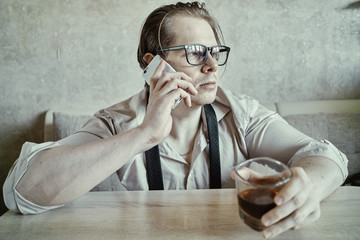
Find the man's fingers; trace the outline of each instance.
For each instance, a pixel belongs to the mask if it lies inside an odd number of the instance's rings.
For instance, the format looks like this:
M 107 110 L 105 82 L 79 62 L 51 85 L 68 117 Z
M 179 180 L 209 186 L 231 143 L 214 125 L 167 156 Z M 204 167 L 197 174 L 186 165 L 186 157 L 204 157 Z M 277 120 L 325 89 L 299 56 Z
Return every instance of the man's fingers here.
M 160 63 L 155 70 L 151 78 L 152 79 L 159 79 L 163 73 L 163 71 L 165 68 L 165 61 L 163 60 L 161 60 Z
M 289 183 L 284 186 L 275 197 L 275 200 L 274 198 L 276 204 L 279 205 L 283 204 L 291 200 L 298 192 L 302 191 L 303 187 L 308 185 L 309 180 L 305 172 L 302 168 L 293 168 L 292 170 L 294 174 L 292 178 Z
M 317 220 L 320 216 L 320 207 L 318 207 L 309 212 L 310 208 L 306 207 L 302 208 L 304 209 L 299 209 L 291 215 L 275 224 L 274 224 L 267 228 L 263 230 L 263 236 L 267 239 L 273 238 L 274 237 L 290 229 L 294 229 L 295 230 L 300 228 L 303 226 L 313 222 Z
M 303 221 L 302 217 L 305 218 L 304 214 L 305 215 L 310 213 L 306 211 L 308 209 L 302 209 L 302 207 L 308 199 L 308 193 L 305 191 L 301 192 L 299 192 L 292 200 L 288 201 L 282 205 L 274 208 L 265 214 L 263 215 L 261 219 L 265 226 L 269 226 L 285 218 L 290 215 L 294 212 L 297 211 L 297 216 L 296 218 L 301 222 Z M 313 209 L 310 210 L 313 211 Z

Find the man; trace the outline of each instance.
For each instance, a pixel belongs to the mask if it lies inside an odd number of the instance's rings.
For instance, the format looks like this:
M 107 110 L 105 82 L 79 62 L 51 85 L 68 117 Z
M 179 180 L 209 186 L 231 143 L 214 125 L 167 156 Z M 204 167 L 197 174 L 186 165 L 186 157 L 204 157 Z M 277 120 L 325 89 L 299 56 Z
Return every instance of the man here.
M 143 26 L 138 52 L 140 67 L 145 68 L 158 53 L 177 71 L 173 73 L 164 73 L 165 61 L 161 62 L 151 77 L 150 84 L 143 91 L 127 100 L 99 112 L 76 133 L 55 143 L 34 144 L 28 143 L 24 144 L 21 154 L 10 173 L 4 186 L 4 197 L 8 208 L 25 213 L 37 213 L 59 207 L 80 197 L 97 185 L 97 190 L 146 190 L 151 189 L 149 177 L 152 173 L 147 167 L 153 166 L 153 159 L 158 160 L 155 170 L 160 170 L 161 189 L 186 189 L 209 188 L 212 183 L 212 160 L 217 158 L 211 149 L 217 144 L 210 146 L 214 139 L 209 129 L 214 128 L 206 119 L 215 111 L 217 119 L 215 140 L 218 144 L 220 155 L 220 187 L 235 187 L 230 175 L 233 167 L 250 158 L 261 156 L 272 157 L 288 164 L 292 169 L 294 177 L 275 198 L 277 206 L 262 217 L 262 221 L 267 227 L 263 232 L 264 237 L 271 238 L 291 228 L 298 228 L 317 219 L 320 213 L 320 202 L 342 184 L 347 174 L 347 158 L 327 141 L 319 142 L 306 136 L 289 126 L 281 117 L 259 105 L 257 101 L 246 96 L 232 93 L 218 87 L 218 69 L 226 63 L 231 48 L 221 45 L 221 31 L 215 20 L 209 15 L 204 5 L 196 3 L 169 5 L 161 7 L 150 14 Z M 181 97 L 183 99 L 177 107 L 172 109 L 176 100 Z M 160 154 L 147 154 L 154 149 Z

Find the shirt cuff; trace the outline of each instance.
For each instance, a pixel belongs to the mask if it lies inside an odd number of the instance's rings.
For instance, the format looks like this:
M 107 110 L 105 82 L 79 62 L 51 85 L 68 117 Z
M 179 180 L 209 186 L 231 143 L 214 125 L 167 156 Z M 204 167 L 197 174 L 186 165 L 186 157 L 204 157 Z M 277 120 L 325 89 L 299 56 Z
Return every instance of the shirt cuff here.
M 36 160 L 35 156 L 42 151 L 58 146 L 60 144 L 53 142 L 48 142 L 40 144 L 25 142 L 21 150 L 19 158 L 15 162 L 10 170 L 6 180 L 3 187 L 3 192 L 5 205 L 12 211 L 19 211 L 23 214 L 32 214 L 41 213 L 45 211 L 63 206 L 64 205 L 46 207 L 40 206 L 25 199 L 16 189 L 16 187 L 19 182 L 33 162 Z
M 14 193 L 15 201 L 17 205 L 18 210 L 23 214 L 37 214 L 41 213 L 58 208 L 59 208 L 65 205 L 47 206 L 41 206 L 31 202 L 26 199 L 15 189 L 14 188 Z

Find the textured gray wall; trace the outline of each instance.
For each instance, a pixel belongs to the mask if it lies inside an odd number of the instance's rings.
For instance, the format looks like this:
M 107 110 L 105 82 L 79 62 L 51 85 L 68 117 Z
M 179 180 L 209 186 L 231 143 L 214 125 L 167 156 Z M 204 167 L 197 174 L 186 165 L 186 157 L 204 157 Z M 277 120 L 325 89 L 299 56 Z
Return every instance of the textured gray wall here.
M 102 1 L 88 0 L 71 1 L 59 0 L 1 0 L 0 5 L 0 126 L 0 184 L 2 185 L 8 170 L 17 157 L 24 141 L 43 142 L 43 127 L 45 111 L 51 108 L 87 108 L 96 109 L 110 105 L 126 98 L 142 89 L 143 83 L 136 59 L 136 53 L 140 27 L 145 17 L 156 7 L 169 1 L 106 0 Z M 232 48 L 228 66 L 221 80 L 221 85 L 234 91 L 248 94 L 264 102 L 275 102 L 307 100 L 360 98 L 360 14 L 359 3 L 354 0 L 263 0 L 216 1 L 206 1 L 211 13 L 216 16 L 223 29 L 227 45 Z M 1 213 L 5 209 L 0 201 Z

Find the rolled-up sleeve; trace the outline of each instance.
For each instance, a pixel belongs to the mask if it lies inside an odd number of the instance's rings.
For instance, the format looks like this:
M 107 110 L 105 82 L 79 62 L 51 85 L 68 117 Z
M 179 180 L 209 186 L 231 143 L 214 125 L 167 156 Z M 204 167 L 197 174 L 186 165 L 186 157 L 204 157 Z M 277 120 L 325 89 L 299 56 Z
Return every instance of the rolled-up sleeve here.
M 63 206 L 64 205 L 52 206 L 40 206 L 25 199 L 16 189 L 17 185 L 23 176 L 34 161 L 38 153 L 47 149 L 58 146 L 60 144 L 53 142 L 48 142 L 40 144 L 26 142 L 22 147 L 19 158 L 15 162 L 10 170 L 3 187 L 3 193 L 5 204 L 7 208 L 13 211 L 21 212 L 23 214 L 36 214 L 40 213 Z
M 252 158 L 255 157 L 268 156 L 279 160 L 291 166 L 296 162 L 307 157 L 324 157 L 336 163 L 340 170 L 344 181 L 348 175 L 348 168 L 347 170 L 348 161 L 347 157 L 331 143 L 327 140 L 316 140 L 302 133 L 290 125 L 277 114 L 273 114 L 262 118 L 253 118 L 257 121 L 251 126 L 246 137 L 249 156 Z
M 19 182 L 31 165 L 37 158 L 36 156 L 41 152 L 51 148 L 63 145 L 76 145 L 94 141 L 111 136 L 112 132 L 108 129 L 109 121 L 111 121 L 108 111 L 100 111 L 98 117 L 95 117 L 88 121 L 82 129 L 71 135 L 56 142 L 47 142 L 39 144 L 28 142 L 23 144 L 19 157 L 14 163 L 5 181 L 3 188 L 3 193 L 5 204 L 9 210 L 20 212 L 23 214 L 36 214 L 61 207 L 64 205 L 52 206 L 40 206 L 24 198 L 16 189 Z
M 336 148 L 332 143 L 325 139 L 320 140 L 322 141 L 312 141 L 307 144 L 299 149 L 289 161 L 288 164 L 290 166 L 294 164 L 296 162 L 307 157 L 312 156 L 319 156 L 327 158 L 336 163 L 337 167 L 338 166 L 342 173 L 343 181 L 347 178 L 348 174 L 348 168 L 347 170 L 348 160 L 346 156 L 346 155 Z

